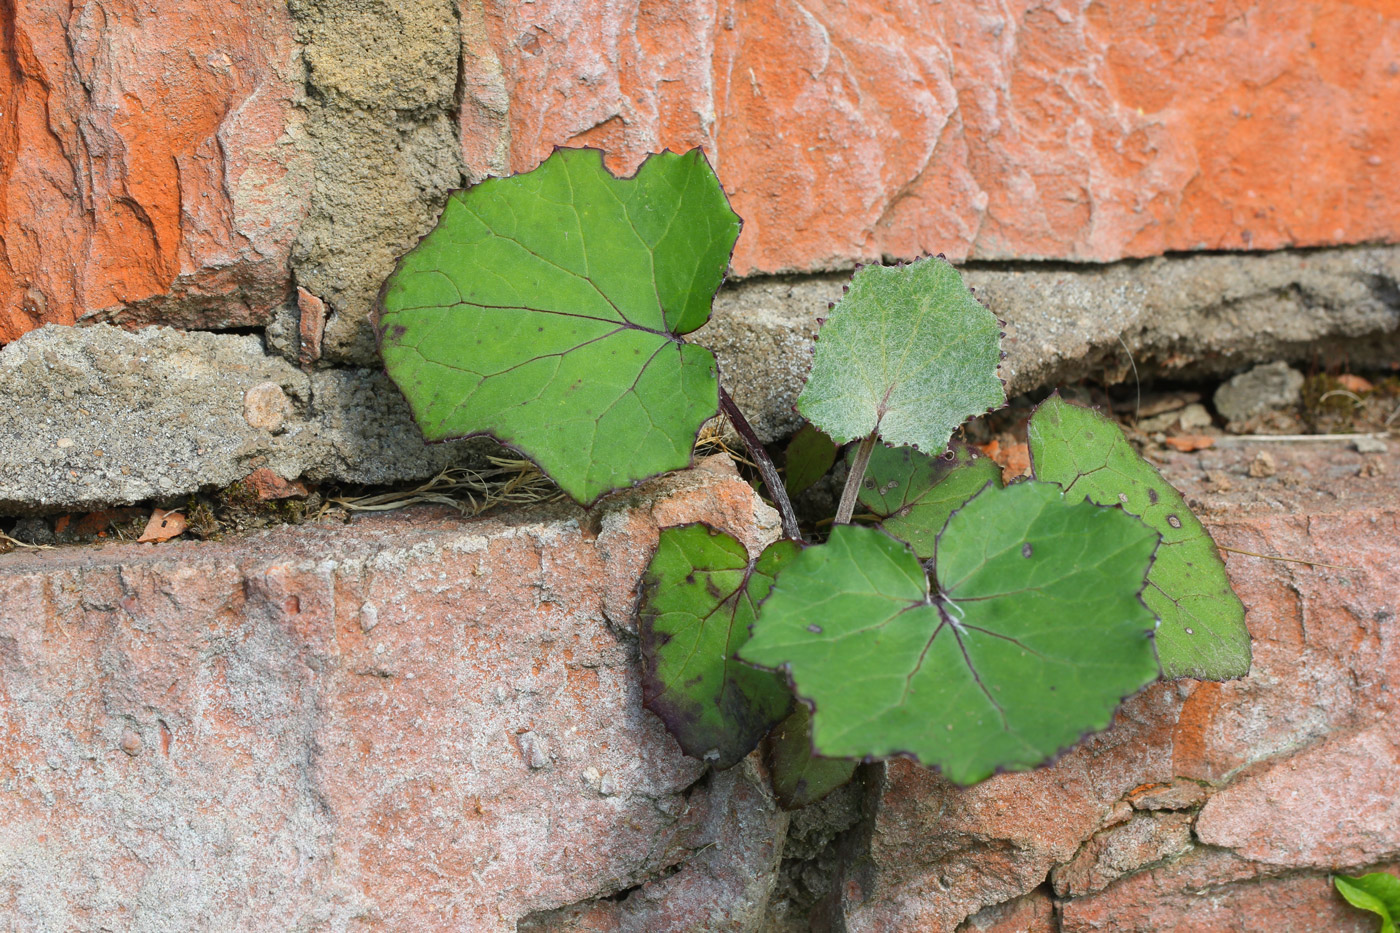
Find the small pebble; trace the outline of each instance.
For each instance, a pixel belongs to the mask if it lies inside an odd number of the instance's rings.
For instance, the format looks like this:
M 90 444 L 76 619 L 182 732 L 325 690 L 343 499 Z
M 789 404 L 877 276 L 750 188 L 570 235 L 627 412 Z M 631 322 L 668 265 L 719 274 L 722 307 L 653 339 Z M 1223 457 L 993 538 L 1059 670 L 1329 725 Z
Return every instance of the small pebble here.
M 134 757 L 140 754 L 143 746 L 141 738 L 134 730 L 125 729 L 120 739 L 119 744 L 120 749 L 130 756 Z
M 1354 442 L 1355 449 L 1359 452 L 1364 454 L 1377 453 L 1387 453 L 1388 447 L 1384 440 L 1371 436 L 1363 435 L 1357 437 Z
M 372 604 L 367 602 L 361 605 L 359 613 L 359 621 L 362 632 L 369 633 L 377 626 L 378 622 L 377 608 Z
M 1258 451 L 1248 467 L 1248 475 L 1252 478 L 1264 478 L 1274 476 L 1277 472 L 1277 467 L 1274 457 L 1266 451 Z
M 1212 416 L 1203 404 L 1195 403 L 1187 406 L 1180 414 L 1178 423 L 1184 431 L 1190 431 L 1211 426 L 1213 422 Z
M 528 731 L 519 735 L 519 745 L 522 754 L 531 770 L 538 770 L 547 767 L 551 761 L 548 751 L 548 744 L 543 738 L 532 732 Z
M 276 433 L 281 430 L 287 417 L 291 412 L 290 401 L 280 386 L 273 382 L 263 382 L 250 387 L 246 392 L 244 398 L 244 418 L 250 426 Z
M 1214 488 L 1219 493 L 1229 492 L 1232 488 L 1232 482 L 1228 474 L 1220 470 L 1207 471 L 1206 479 Z

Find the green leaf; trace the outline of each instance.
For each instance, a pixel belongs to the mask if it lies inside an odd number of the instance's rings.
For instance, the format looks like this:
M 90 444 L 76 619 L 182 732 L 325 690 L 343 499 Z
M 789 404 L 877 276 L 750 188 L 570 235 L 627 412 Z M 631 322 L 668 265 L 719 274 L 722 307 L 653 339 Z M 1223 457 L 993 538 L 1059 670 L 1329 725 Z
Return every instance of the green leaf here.
M 811 424 L 805 424 L 793 436 L 789 442 L 785 454 L 785 486 L 789 496 L 796 497 L 817 482 L 834 464 L 838 449 L 832 439 Z
M 941 258 L 926 258 L 901 266 L 867 265 L 856 272 L 845 296 L 834 306 L 818 337 L 810 377 L 796 404 L 802 415 L 841 444 L 876 433 L 889 444 L 940 452 L 961 422 L 1005 403 L 1004 387 L 996 375 L 1000 357 L 998 322 L 972 295 L 954 268 Z
M 777 726 L 770 737 L 766 755 L 775 795 L 780 805 L 786 810 L 796 810 L 818 801 L 845 784 L 852 778 L 858 762 L 850 759 L 823 758 L 813 754 L 809 710 L 799 702 L 792 715 Z
M 1400 920 L 1400 878 L 1385 872 L 1377 872 L 1358 877 L 1335 875 L 1333 879 L 1335 887 L 1348 902 L 1354 906 L 1378 914 L 1381 919 L 1380 933 L 1396 933 L 1397 924 Z
M 1035 478 L 1059 484 L 1067 491 L 1102 505 L 1120 504 L 1162 535 L 1162 544 L 1148 578 L 1144 601 L 1161 619 L 1156 639 L 1164 676 L 1222 680 L 1247 675 L 1252 654 L 1243 605 L 1231 588 L 1222 559 L 1208 532 L 1187 506 L 1181 495 L 1135 452 L 1119 427 L 1103 415 L 1052 396 L 1039 407 L 1029 422 L 1029 444 Z
M 404 394 L 426 439 L 433 441 L 487 433 L 530 457 L 573 498 L 584 503 L 658 473 L 688 466 L 698 429 L 718 408 L 715 360 L 709 351 L 679 338 L 706 323 L 713 295 L 721 283 L 740 224 L 701 151 L 650 156 L 631 178 L 617 179 L 608 172 L 597 149 L 559 149 L 533 172 L 488 180 L 450 197 L 437 227 L 403 258 L 386 283 L 376 318 L 386 369 Z
M 731 536 L 701 523 L 662 529 L 657 550 L 642 580 L 639 625 L 642 658 L 644 706 L 656 714 L 689 756 L 711 762 L 718 769 L 732 767 L 752 751 L 773 726 L 789 714 L 793 698 L 780 678 L 735 660 L 735 651 L 747 641 L 758 603 L 769 593 L 775 573 L 797 553 L 797 544 L 787 540 L 776 541 L 751 563 L 743 544 Z
M 981 455 L 969 445 L 955 441 L 943 455 L 931 456 L 909 447 L 889 448 L 877 445 L 873 450 L 858 497 L 860 502 L 879 519 L 878 525 L 894 537 L 911 545 L 921 560 L 933 556 L 936 538 L 951 514 L 987 485 L 1002 486 L 1001 469 L 994 461 Z
M 815 752 L 828 757 L 883 757 L 907 753 L 962 785 L 979 781 L 998 769 L 1023 770 L 1044 762 L 1089 732 L 1107 728 L 1121 699 L 1156 678 L 1158 668 L 1150 636 L 1155 620 L 1138 596 L 1160 536 L 1124 511 L 1066 499 L 1054 484 L 1024 482 L 985 490 L 952 515 L 938 541 L 934 560 L 938 584 L 932 591 L 918 559 L 906 546 L 875 529 L 838 525 L 826 544 L 806 548 L 784 569 L 739 657 L 760 666 L 785 669 L 799 697 L 812 705 Z

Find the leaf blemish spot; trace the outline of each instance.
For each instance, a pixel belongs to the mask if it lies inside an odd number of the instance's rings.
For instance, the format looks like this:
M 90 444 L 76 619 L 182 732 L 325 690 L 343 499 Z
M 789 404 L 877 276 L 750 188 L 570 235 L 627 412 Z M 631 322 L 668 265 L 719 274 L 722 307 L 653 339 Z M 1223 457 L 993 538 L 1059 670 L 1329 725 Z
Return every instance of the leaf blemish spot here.
M 1028 542 L 1023 545 L 1021 551 L 1023 558 L 1031 558 L 1033 551 L 1032 545 Z
M 820 634 L 823 630 L 821 626 L 816 624 L 809 624 L 806 630 L 814 634 Z
M 1180 529 L 1182 525 L 1181 521 L 1177 515 L 1168 515 L 1167 521 L 1170 526 L 1175 529 Z

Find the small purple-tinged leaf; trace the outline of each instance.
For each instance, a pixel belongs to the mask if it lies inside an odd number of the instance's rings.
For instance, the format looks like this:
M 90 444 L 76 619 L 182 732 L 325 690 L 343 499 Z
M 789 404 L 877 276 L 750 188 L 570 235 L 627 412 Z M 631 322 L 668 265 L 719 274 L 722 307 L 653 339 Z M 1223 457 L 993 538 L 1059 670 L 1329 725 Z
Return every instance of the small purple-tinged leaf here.
M 655 713 L 689 756 L 712 763 L 718 770 L 734 766 L 756 747 L 764 735 L 790 712 L 792 699 L 781 678 L 736 660 L 735 651 L 747 641 L 758 603 L 767 595 L 777 571 L 797 553 L 798 545 L 791 540 L 778 540 L 752 561 L 743 544 L 730 535 L 701 523 L 662 529 L 657 550 L 642 580 L 639 626 L 643 671 L 643 700 L 645 707 Z

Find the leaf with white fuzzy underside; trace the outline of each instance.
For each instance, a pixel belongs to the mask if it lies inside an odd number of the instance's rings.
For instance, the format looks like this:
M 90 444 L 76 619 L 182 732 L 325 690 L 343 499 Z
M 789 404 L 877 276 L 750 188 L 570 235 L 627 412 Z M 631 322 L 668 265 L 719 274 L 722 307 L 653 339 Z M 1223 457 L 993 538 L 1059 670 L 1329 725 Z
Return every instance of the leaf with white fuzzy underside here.
M 893 446 L 914 446 L 932 454 L 942 450 L 959 424 L 1005 403 L 1004 387 L 997 375 L 1000 356 L 998 321 L 971 293 L 953 267 L 943 259 L 931 257 L 898 266 L 865 266 L 856 272 L 844 297 L 833 307 L 816 344 L 811 374 L 796 406 L 805 417 L 840 445 L 874 433 Z

